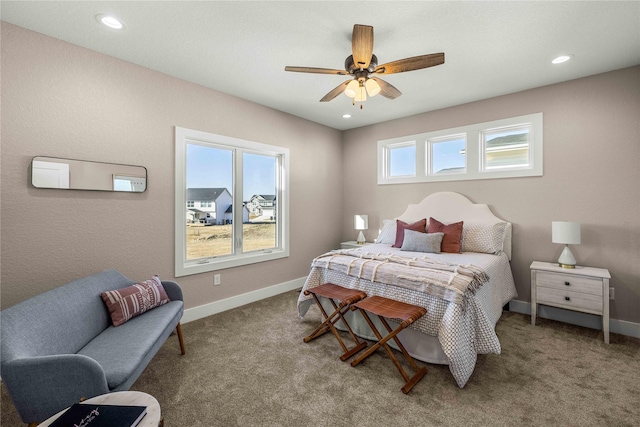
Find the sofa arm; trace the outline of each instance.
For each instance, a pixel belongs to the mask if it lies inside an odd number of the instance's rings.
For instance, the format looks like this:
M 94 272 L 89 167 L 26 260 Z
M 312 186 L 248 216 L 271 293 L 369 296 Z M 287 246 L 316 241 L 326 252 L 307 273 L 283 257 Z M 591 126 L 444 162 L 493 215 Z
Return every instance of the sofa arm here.
M 183 301 L 183 295 L 182 290 L 179 284 L 175 282 L 171 281 L 161 281 L 162 284 L 169 299 L 173 301 L 178 300 Z
M 20 416 L 25 423 L 41 422 L 63 409 L 75 403 L 79 402 L 82 397 L 89 398 L 109 392 L 107 381 L 102 367 L 93 359 L 84 355 L 64 354 L 16 359 L 5 363 L 2 368 L 2 379 Z

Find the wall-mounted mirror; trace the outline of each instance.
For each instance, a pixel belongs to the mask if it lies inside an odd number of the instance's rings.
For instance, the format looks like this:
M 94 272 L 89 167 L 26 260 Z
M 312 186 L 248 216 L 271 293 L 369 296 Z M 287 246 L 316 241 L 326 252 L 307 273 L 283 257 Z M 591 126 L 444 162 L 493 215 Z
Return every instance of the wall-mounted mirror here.
M 89 190 L 128 192 L 145 192 L 147 185 L 147 171 L 145 167 L 59 158 L 37 156 L 32 159 L 31 166 L 31 182 L 34 187 L 43 188 Z

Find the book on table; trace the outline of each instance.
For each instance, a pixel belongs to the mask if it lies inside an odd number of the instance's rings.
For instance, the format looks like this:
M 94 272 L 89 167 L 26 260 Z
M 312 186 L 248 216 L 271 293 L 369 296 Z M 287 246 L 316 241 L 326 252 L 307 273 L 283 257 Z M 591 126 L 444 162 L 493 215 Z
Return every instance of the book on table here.
M 73 405 L 63 414 L 51 424 L 51 427 L 133 427 L 137 425 L 146 414 L 147 406 L 139 406 L 117 405 L 80 403 Z

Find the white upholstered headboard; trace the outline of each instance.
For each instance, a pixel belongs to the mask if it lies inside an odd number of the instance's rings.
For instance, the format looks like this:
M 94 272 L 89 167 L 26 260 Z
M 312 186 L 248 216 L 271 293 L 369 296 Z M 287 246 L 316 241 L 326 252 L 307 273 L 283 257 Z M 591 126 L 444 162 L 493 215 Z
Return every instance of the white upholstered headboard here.
M 417 204 L 409 204 L 404 213 L 396 218 L 406 222 L 414 222 L 424 218 L 428 219 L 432 217 L 442 222 L 449 223 L 461 221 L 470 222 L 479 222 L 494 223 L 500 221 L 507 222 L 506 230 L 504 240 L 503 250 L 511 261 L 512 239 L 512 224 L 494 215 L 486 204 L 475 204 L 463 195 L 453 192 L 438 192 L 430 195 Z

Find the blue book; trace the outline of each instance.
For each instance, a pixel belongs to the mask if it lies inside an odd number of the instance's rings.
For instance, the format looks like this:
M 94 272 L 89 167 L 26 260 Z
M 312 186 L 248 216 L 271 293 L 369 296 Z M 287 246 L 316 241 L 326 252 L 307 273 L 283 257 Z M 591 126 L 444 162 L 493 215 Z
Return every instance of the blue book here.
M 55 421 L 51 425 L 51 427 L 135 427 L 142 419 L 146 414 L 147 407 L 143 406 L 109 405 L 80 403 L 73 405 Z

